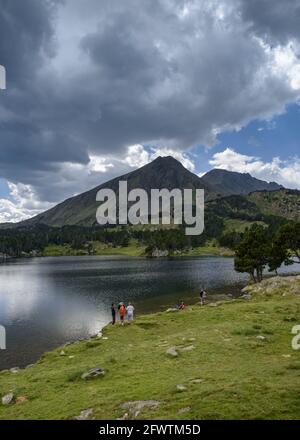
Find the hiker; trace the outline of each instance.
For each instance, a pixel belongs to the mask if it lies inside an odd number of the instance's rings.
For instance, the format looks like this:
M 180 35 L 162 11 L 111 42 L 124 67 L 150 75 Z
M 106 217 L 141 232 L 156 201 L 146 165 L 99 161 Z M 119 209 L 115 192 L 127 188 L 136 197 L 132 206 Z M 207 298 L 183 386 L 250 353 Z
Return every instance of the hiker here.
M 112 325 L 115 325 L 116 319 L 116 312 L 115 305 L 113 302 L 111 306 L 112 321 Z
M 179 306 L 179 310 L 185 310 L 186 306 L 184 302 L 182 300 Z
M 200 291 L 199 296 L 200 294 L 200 303 L 202 307 L 204 304 L 205 299 L 207 295 L 206 291 L 202 288 Z
M 121 302 L 118 307 L 118 309 L 121 325 L 124 326 L 124 320 L 126 309 L 123 302 Z
M 130 303 L 129 303 L 126 310 L 127 312 L 127 318 L 129 322 L 132 322 L 134 318 L 134 310 L 135 310 L 133 305 Z

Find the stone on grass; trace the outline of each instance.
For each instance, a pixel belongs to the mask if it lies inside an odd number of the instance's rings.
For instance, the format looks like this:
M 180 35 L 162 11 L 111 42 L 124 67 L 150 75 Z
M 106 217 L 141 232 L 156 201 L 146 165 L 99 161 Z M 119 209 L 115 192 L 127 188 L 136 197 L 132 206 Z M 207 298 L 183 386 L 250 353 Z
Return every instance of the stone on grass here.
M 105 371 L 104 369 L 100 368 L 93 368 L 82 374 L 81 378 L 84 380 L 91 379 L 101 376 L 104 376 L 106 372 Z
M 266 338 L 266 337 L 262 335 L 258 335 L 256 338 L 260 340 L 265 340 Z
M 194 345 L 191 345 L 181 348 L 181 352 L 182 350 L 184 352 L 193 350 L 195 348 Z
M 198 379 L 193 379 L 192 378 L 191 383 L 196 384 L 202 383 L 204 380 L 205 379 L 196 378 Z
M 166 352 L 167 355 L 171 357 L 178 357 L 178 353 L 175 346 L 174 347 L 170 347 Z
M 81 411 L 80 415 L 73 418 L 73 420 L 90 420 L 92 415 L 94 411 L 95 410 L 91 408 L 86 410 Z
M 20 372 L 20 368 L 18 367 L 13 367 L 15 368 L 11 368 L 10 371 L 11 373 L 16 374 Z
M 129 418 L 136 418 L 144 408 L 155 409 L 160 405 L 160 401 L 150 400 L 142 400 L 140 401 L 133 401 L 124 403 L 120 406 L 122 410 L 127 410 L 127 412 L 120 418 L 117 420 L 126 420 Z
M 6 394 L 6 395 L 2 397 L 2 405 L 9 405 L 13 403 L 14 399 L 14 395 L 13 393 L 10 393 Z
M 213 307 L 217 307 L 218 305 L 218 303 L 209 303 L 208 306 Z
M 180 310 L 177 308 L 168 308 L 166 311 L 166 313 L 178 312 Z
M 63 349 L 60 353 L 60 356 L 66 356 L 66 354 L 64 350 Z
M 178 384 L 176 387 L 177 391 L 182 392 L 187 390 L 187 387 L 181 384 Z
M 290 358 L 292 356 L 289 354 L 283 354 L 282 357 L 286 358 Z
M 191 407 L 187 407 L 179 409 L 178 414 L 183 414 L 191 411 Z
M 241 298 L 247 300 L 251 300 L 252 299 L 252 295 L 250 294 L 245 294 L 241 296 Z

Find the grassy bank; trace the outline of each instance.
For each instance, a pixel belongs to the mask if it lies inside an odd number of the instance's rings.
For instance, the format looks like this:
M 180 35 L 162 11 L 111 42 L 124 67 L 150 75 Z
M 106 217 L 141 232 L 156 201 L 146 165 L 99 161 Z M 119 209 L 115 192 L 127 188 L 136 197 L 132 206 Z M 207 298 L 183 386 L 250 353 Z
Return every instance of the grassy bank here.
M 94 409 L 91 417 L 111 419 L 122 417 L 127 412 L 130 418 L 134 417 L 133 413 L 120 407 L 123 403 L 142 400 L 155 400 L 160 404 L 152 409 L 146 407 L 135 417 L 140 418 L 181 419 L 226 419 L 230 418 L 255 419 L 298 419 L 300 412 L 299 374 L 300 370 L 300 353 L 291 349 L 291 328 L 300 322 L 300 277 L 286 277 L 282 279 L 268 279 L 260 286 L 252 286 L 247 289 L 252 298 L 222 302 L 217 305 L 201 307 L 196 305 L 182 312 L 161 313 L 139 317 L 132 326 L 108 326 L 103 333 L 104 338 L 97 338 L 64 347 L 64 355 L 61 355 L 61 348 L 44 355 L 38 363 L 24 370 L 14 373 L 8 371 L 0 373 L 0 392 L 2 396 L 10 392 L 14 394 L 15 402 L 7 406 L 0 405 L 0 419 L 69 419 L 80 414 L 81 410 Z M 81 374 L 94 367 L 105 368 L 105 376 L 87 380 L 81 378 Z M 178 357 L 171 357 L 165 353 L 170 347 L 176 347 Z
M 141 245 L 136 241 L 131 241 L 129 245 L 125 247 L 125 246 L 112 247 L 100 242 L 93 242 L 93 250 L 91 254 L 99 256 L 112 255 L 118 256 L 139 257 L 146 255 L 146 247 Z M 229 249 L 207 244 L 209 245 L 190 249 L 186 251 L 175 252 L 174 256 L 233 256 L 234 252 Z M 88 249 L 84 248 L 76 250 L 69 245 L 49 245 L 43 250 L 42 256 L 48 257 L 51 256 L 80 256 L 89 255 Z

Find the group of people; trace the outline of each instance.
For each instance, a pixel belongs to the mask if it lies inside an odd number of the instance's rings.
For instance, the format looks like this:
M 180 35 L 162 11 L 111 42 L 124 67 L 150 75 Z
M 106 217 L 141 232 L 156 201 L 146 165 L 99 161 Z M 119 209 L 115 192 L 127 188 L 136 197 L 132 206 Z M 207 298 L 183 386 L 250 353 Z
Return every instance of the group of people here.
M 127 313 L 127 319 L 130 324 L 133 321 L 134 317 L 134 307 L 130 302 L 127 307 L 125 306 L 123 302 L 120 302 L 117 308 L 116 307 L 114 303 L 112 303 L 111 307 L 112 321 L 112 325 L 115 325 L 117 313 L 119 314 L 120 322 L 123 327 L 125 320 L 125 316 Z
M 121 325 L 124 326 L 125 318 L 126 314 L 127 315 L 127 319 L 129 323 L 133 322 L 134 318 L 134 312 L 135 308 L 134 307 L 130 302 L 127 307 L 125 306 L 123 302 L 120 302 L 117 308 L 116 307 L 114 303 L 112 303 L 111 307 L 112 321 L 112 325 L 115 325 L 116 321 L 117 313 L 118 313 Z M 201 307 L 202 306 L 204 305 L 207 294 L 203 287 L 202 289 L 201 287 L 199 294 Z M 182 300 L 180 304 L 178 307 L 179 310 L 184 310 L 186 307 L 185 303 Z

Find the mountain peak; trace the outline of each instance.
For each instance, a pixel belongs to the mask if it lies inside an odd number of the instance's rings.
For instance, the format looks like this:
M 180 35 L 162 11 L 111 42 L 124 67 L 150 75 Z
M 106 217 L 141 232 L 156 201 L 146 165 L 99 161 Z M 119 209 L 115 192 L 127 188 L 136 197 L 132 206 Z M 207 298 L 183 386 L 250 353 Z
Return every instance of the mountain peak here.
M 247 195 L 253 192 L 266 190 L 267 191 L 275 191 L 283 188 L 282 186 L 274 182 L 267 182 L 253 177 L 248 173 L 244 173 L 234 172 L 223 169 L 213 169 L 203 176 L 202 179 L 207 185 L 210 185 L 213 190 L 217 193 L 224 195 L 229 195 L 238 194 Z

